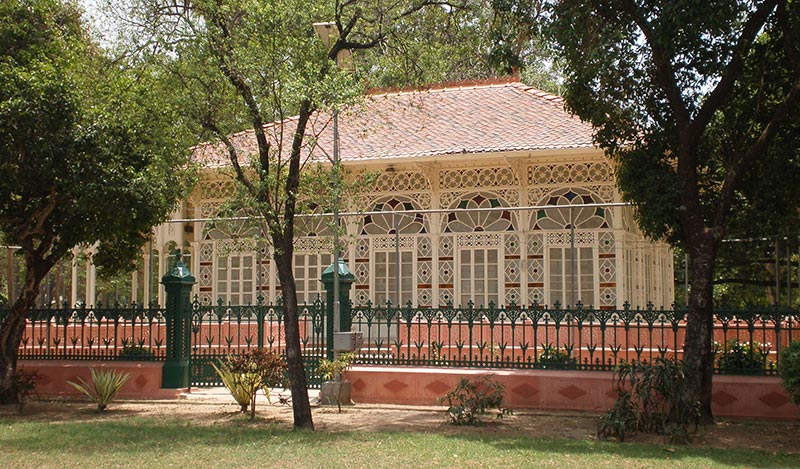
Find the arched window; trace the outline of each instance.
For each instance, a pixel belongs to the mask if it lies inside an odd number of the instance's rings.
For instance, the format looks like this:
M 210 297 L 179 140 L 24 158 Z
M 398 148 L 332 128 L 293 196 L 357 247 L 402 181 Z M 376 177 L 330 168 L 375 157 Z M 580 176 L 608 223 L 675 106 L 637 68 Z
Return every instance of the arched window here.
M 562 209 L 543 209 L 537 210 L 532 221 L 532 230 L 562 230 L 574 227 L 578 229 L 604 229 L 610 227 L 610 215 L 604 207 L 580 207 L 576 205 L 602 203 L 599 199 L 588 190 L 580 188 L 571 188 L 569 189 L 560 189 L 553 192 L 538 202 L 538 205 L 566 206 Z M 569 210 L 568 206 L 576 206 Z
M 465 197 L 458 201 L 452 208 L 459 210 L 447 214 L 444 231 L 448 233 L 483 232 L 495 232 L 514 231 L 511 210 L 482 210 L 486 209 L 494 209 L 500 207 L 508 207 L 507 203 L 502 199 L 492 194 L 476 193 Z
M 427 232 L 422 214 L 418 213 L 408 213 L 394 214 L 390 213 L 382 214 L 373 214 L 364 216 L 361 232 L 362 235 L 378 235 L 395 234 L 395 225 L 399 234 L 418 234 Z M 401 197 L 392 197 L 386 200 L 381 201 L 372 206 L 370 211 L 375 212 L 412 212 L 418 208 L 412 202 Z

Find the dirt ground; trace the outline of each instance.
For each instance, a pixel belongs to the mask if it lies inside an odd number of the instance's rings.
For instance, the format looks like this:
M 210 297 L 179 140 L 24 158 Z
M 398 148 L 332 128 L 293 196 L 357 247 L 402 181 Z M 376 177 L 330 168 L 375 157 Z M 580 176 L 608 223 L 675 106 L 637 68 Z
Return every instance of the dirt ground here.
M 582 440 L 596 440 L 596 427 L 598 415 L 590 413 L 542 411 L 519 409 L 502 419 L 486 418 L 487 424 L 481 427 L 457 427 L 447 424 L 443 407 L 419 407 L 360 404 L 343 408 L 342 414 L 334 407 L 313 406 L 313 418 L 317 431 L 408 431 L 454 433 L 480 433 L 507 436 L 549 437 Z M 14 406 L 0 406 L 0 420 L 75 421 L 91 421 L 124 418 L 134 415 L 144 417 L 166 417 L 190 420 L 197 425 L 210 425 L 243 420 L 237 405 L 223 390 L 192 395 L 185 399 L 170 401 L 121 401 L 113 403 L 105 413 L 97 414 L 90 403 L 76 400 L 50 400 L 32 401 L 25 407 L 23 415 L 18 415 Z M 800 421 L 764 421 L 719 419 L 717 425 L 700 428 L 692 439 L 691 446 L 725 448 L 752 448 L 777 453 L 800 453 Z M 271 405 L 261 396 L 257 408 L 257 424 L 279 424 L 291 429 L 292 421 L 291 405 L 279 404 L 275 398 Z M 625 440 L 661 444 L 666 443 L 662 436 L 635 435 Z

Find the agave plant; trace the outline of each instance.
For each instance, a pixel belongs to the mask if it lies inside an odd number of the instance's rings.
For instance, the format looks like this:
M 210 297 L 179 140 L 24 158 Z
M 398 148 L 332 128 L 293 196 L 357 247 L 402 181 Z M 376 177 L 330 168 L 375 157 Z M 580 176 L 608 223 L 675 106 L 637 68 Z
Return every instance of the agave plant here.
M 125 373 L 114 369 L 108 370 L 98 370 L 91 367 L 91 383 L 88 383 L 78 376 L 77 382 L 68 381 L 66 382 L 96 403 L 98 412 L 104 411 L 107 407 L 109 403 L 113 401 L 120 390 L 130 377 L 130 373 Z

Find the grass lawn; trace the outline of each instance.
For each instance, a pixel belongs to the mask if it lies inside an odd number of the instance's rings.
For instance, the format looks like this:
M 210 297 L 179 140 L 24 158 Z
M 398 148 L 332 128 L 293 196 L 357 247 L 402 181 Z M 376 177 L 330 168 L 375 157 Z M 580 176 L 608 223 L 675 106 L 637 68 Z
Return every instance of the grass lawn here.
M 243 419 L 212 425 L 198 425 L 188 419 L 129 417 L 110 420 L 84 421 L 29 421 L 21 419 L 0 419 L 0 466 L 12 468 L 39 467 L 148 467 L 329 467 L 333 468 L 396 467 L 530 467 L 630 468 L 641 467 L 800 467 L 800 456 L 750 450 L 699 448 L 676 446 L 503 436 L 482 433 L 452 434 L 410 432 L 339 432 L 335 431 L 293 432 L 283 426 L 261 420 L 252 423 Z

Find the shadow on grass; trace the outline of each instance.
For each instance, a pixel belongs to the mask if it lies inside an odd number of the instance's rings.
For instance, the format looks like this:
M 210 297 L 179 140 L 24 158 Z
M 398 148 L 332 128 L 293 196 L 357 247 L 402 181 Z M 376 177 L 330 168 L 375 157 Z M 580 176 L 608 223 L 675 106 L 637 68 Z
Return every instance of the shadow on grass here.
M 532 450 L 566 456 L 584 456 L 589 454 L 637 460 L 648 466 L 647 460 L 666 464 L 684 462 L 689 465 L 703 464 L 703 460 L 710 460 L 717 464 L 732 467 L 746 467 L 771 468 L 800 467 L 800 454 L 775 454 L 771 452 L 737 448 L 733 449 L 706 448 L 677 445 L 661 445 L 649 443 L 618 442 L 519 437 L 488 437 L 477 434 L 446 434 L 446 438 L 483 443 L 501 451 L 514 452 Z

